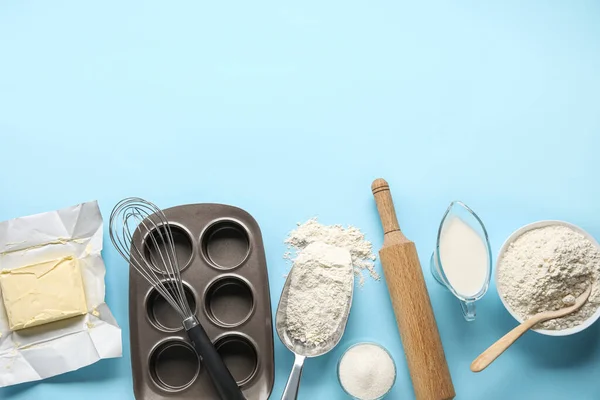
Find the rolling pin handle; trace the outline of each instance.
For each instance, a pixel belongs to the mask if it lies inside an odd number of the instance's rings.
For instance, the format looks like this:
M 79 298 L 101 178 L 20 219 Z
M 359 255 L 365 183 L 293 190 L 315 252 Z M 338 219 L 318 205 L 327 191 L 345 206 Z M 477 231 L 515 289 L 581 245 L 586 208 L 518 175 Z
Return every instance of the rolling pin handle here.
M 380 177 L 379 179 L 374 180 L 371 187 L 376 203 L 382 224 L 384 235 L 395 231 L 400 231 L 400 229 L 395 210 L 388 182 Z

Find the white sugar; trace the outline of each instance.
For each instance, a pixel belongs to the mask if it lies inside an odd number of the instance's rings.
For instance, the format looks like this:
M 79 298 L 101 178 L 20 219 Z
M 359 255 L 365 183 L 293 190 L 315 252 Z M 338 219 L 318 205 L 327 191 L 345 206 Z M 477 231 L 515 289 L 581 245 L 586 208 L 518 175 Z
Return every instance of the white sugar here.
M 339 375 L 341 384 L 348 394 L 360 400 L 373 400 L 378 399 L 389 391 L 394 383 L 396 374 L 395 365 L 389 354 L 383 349 L 377 345 L 366 343 L 357 345 L 349 349 L 344 355 L 339 366 Z

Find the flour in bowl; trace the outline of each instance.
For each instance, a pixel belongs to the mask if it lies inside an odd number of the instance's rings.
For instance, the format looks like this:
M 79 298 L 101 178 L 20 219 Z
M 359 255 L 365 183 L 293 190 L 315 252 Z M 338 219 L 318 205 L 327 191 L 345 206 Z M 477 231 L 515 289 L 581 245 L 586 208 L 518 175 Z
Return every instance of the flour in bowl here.
M 582 234 L 566 226 L 560 225 L 552 225 L 527 231 L 509 245 L 498 265 L 498 288 L 501 295 L 515 313 L 525 320 L 540 312 L 560 309 L 573 304 L 575 300 L 589 285 L 593 285 L 589 299 L 580 310 L 567 316 L 537 324 L 535 329 L 562 330 L 574 327 L 581 324 L 593 315 L 600 305 L 600 289 L 598 282 L 600 275 L 600 253 L 596 245 Z

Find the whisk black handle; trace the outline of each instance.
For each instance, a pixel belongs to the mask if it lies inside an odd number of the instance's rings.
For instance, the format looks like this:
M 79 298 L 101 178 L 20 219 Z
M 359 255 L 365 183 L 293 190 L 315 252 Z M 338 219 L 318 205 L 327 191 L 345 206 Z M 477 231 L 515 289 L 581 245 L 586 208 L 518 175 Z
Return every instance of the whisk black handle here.
M 221 399 L 226 400 L 246 400 L 236 382 L 204 330 L 201 325 L 197 325 L 186 331 L 189 337 L 202 361 L 203 366 L 206 368 Z

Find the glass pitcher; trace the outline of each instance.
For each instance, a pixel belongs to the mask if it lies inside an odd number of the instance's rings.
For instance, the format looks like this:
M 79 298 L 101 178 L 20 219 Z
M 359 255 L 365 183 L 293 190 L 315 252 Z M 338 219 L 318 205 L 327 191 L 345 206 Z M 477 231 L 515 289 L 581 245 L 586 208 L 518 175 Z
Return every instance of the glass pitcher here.
M 468 321 L 473 321 L 476 316 L 475 302 L 485 295 L 489 286 L 492 269 L 492 263 L 491 250 L 487 232 L 481 219 L 466 205 L 459 201 L 453 201 L 447 209 L 443 217 L 438 230 L 436 245 L 430 260 L 430 270 L 435 279 L 455 296 L 459 300 L 464 318 Z M 457 252 L 466 248 L 470 250 L 462 253 L 462 259 L 457 261 Z M 460 290 L 458 283 L 464 289 L 465 285 L 470 285 L 472 290 Z M 445 246 L 441 246 L 442 240 L 454 240 Z M 442 260 L 447 263 L 447 270 L 445 270 Z M 456 237 L 450 238 L 446 237 L 452 233 Z M 447 275 L 452 271 L 451 278 Z M 473 268 L 476 264 L 479 267 Z

